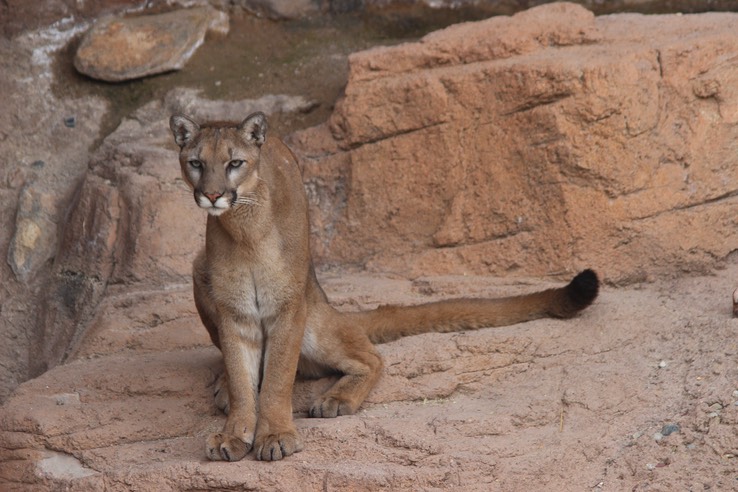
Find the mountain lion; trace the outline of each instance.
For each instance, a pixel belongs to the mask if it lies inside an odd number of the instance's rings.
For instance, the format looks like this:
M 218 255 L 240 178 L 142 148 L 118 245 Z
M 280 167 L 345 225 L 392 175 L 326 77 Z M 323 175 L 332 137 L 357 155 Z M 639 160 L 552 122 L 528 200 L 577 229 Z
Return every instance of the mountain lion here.
M 381 375 L 382 361 L 373 344 L 426 332 L 448 332 L 507 325 L 543 317 L 570 318 L 593 302 L 598 293 L 599 280 L 591 269 L 579 273 L 568 285 L 527 295 L 498 299 L 458 299 L 407 307 L 383 306 L 368 312 L 342 313 L 331 307 L 316 278 L 310 253 L 307 198 L 295 156 L 278 138 L 267 138 L 267 122 L 264 113 L 256 112 L 240 123 L 211 122 L 199 124 L 184 115 L 171 116 L 170 126 L 178 147 L 182 175 L 193 191 L 196 204 L 208 212 L 205 247 L 194 261 L 193 272 L 195 305 L 212 341 L 223 354 L 225 372 L 216 386 L 216 403 L 229 414 L 222 432 L 207 437 L 206 452 L 210 460 L 240 461 L 252 448 L 258 460 L 278 460 L 303 449 L 293 421 L 291 402 L 293 383 L 297 373 L 314 378 L 335 373 L 341 378 L 311 405 L 309 416 L 323 418 L 355 413 Z

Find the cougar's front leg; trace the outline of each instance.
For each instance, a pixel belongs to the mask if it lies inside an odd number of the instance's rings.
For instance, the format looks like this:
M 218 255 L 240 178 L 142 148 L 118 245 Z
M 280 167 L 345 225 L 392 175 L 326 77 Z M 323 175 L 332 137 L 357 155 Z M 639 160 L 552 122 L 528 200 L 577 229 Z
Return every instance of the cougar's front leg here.
M 257 322 L 236 322 L 227 318 L 222 320 L 219 329 L 220 343 L 226 371 L 229 406 L 228 416 L 222 432 L 209 436 L 206 442 L 206 452 L 209 459 L 216 460 L 236 461 L 242 459 L 253 447 L 257 418 L 256 405 L 263 345 L 263 335 Z
M 292 416 L 292 393 L 300 352 L 306 317 L 306 308 L 303 302 L 298 305 L 288 306 L 279 313 L 274 321 L 266 326 L 266 336 L 264 370 L 259 398 L 259 417 L 254 444 L 256 460 L 279 460 L 301 450 L 303 446 L 295 427 Z
M 218 332 L 218 324 L 219 324 L 216 306 L 213 300 L 211 285 L 205 261 L 205 252 L 203 249 L 196 258 L 193 264 L 193 290 L 195 305 L 200 318 L 203 324 L 207 330 L 213 344 L 220 349 L 220 344 Z

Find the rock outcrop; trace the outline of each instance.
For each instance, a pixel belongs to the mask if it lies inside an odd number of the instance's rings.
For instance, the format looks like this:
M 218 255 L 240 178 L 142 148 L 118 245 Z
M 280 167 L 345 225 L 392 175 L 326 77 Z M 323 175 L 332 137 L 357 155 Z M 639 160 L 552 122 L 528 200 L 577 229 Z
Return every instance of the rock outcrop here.
M 108 109 L 108 103 L 100 97 L 59 97 L 53 89 L 51 70 L 53 54 L 79 31 L 69 27 L 66 31 L 54 29 L 20 36 L 11 42 L 0 38 L 0 91 L 3 95 L 3 110 L 0 114 L 0 196 L 5 205 L 0 210 L 0 311 L 0 401 L 19 384 L 29 378 L 30 356 L 35 350 L 28 351 L 36 337 L 37 318 L 49 265 L 58 247 L 59 225 L 63 224 L 66 208 L 80 179 L 86 172 L 89 159 L 89 150 L 100 136 L 102 120 Z
M 738 202 L 736 154 L 738 107 L 738 15 L 730 14 L 671 16 L 616 15 L 597 18 L 574 4 L 557 4 L 532 9 L 515 16 L 453 26 L 425 37 L 420 42 L 369 50 L 350 56 L 350 82 L 328 125 L 299 133 L 293 142 L 306 163 L 306 178 L 315 206 L 315 251 L 321 263 L 352 263 L 378 270 L 407 274 L 469 272 L 502 275 L 549 275 L 589 266 L 598 267 L 611 282 L 627 282 L 675 272 L 707 270 L 734 250 L 738 241 L 735 209 Z
M 293 402 L 297 426 L 305 441 L 305 450 L 278 463 L 254 462 L 251 455 L 237 463 L 207 462 L 203 447 L 205 436 L 220 429 L 225 418 L 215 407 L 211 393 L 222 362 L 195 314 L 189 285 L 171 283 L 152 290 L 113 285 L 74 359 L 21 386 L 0 410 L 0 488 L 4 490 L 157 491 L 204 490 L 467 490 L 471 491 L 548 489 L 677 490 L 700 489 L 729 490 L 734 486 L 738 436 L 736 348 L 733 337 L 738 321 L 729 316 L 728 298 L 738 271 L 736 264 L 716 276 L 667 281 L 636 288 L 605 289 L 598 303 L 574 320 L 541 320 L 513 327 L 456 334 L 425 334 L 378 346 L 386 362 L 385 373 L 358 415 L 333 419 L 307 419 L 308 402 L 331 381 L 298 382 Z M 415 303 L 461 295 L 498 296 L 547 286 L 539 282 L 504 283 L 481 277 L 425 277 L 409 282 L 375 275 L 321 276 L 328 295 L 341 309 L 368 308 L 380 303 Z M 676 425 L 680 430 L 663 436 L 665 425 Z

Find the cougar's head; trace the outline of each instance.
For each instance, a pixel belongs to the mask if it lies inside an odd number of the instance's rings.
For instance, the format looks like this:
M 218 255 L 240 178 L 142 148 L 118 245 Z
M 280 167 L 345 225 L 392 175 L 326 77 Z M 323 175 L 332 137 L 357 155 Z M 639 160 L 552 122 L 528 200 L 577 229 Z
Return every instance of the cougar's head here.
M 267 125 L 264 113 L 257 112 L 250 115 L 241 123 L 224 123 L 220 122 L 199 124 L 185 115 L 173 115 L 170 120 L 170 125 L 175 141 L 180 148 L 180 162 L 183 178 L 192 189 L 196 203 L 210 214 L 215 216 L 220 215 L 239 203 L 254 203 L 254 191 L 259 181 L 258 169 L 261 147 L 265 141 Z

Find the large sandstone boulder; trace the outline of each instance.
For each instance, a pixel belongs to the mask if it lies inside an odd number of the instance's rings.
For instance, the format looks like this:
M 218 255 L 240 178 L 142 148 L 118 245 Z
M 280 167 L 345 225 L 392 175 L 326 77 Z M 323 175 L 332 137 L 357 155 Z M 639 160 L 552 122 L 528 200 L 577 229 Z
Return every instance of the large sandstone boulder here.
M 736 205 L 738 118 L 738 14 L 652 16 L 620 15 L 597 18 L 574 4 L 556 4 L 535 8 L 511 17 L 458 25 L 431 34 L 416 43 L 374 49 L 351 55 L 349 83 L 328 125 L 298 133 L 293 142 L 306 163 L 306 177 L 315 208 L 315 251 L 320 263 L 353 263 L 373 269 L 415 275 L 430 272 L 550 275 L 592 265 L 612 282 L 631 281 L 683 270 L 708 270 L 734 250 L 738 240 Z

